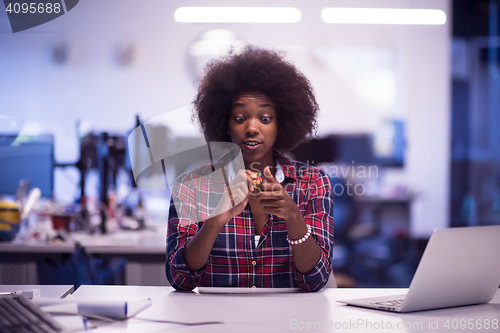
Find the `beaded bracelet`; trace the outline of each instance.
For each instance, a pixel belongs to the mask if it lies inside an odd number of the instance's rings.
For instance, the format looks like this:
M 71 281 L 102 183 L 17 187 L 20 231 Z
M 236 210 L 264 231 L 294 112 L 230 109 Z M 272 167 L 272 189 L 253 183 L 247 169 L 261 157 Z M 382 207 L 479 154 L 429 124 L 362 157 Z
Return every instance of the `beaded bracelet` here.
M 287 234 L 286 240 L 287 240 L 289 244 L 293 244 L 296 245 L 306 241 L 309 237 L 311 234 L 312 230 L 310 225 L 307 225 L 307 233 L 301 238 L 297 240 L 291 240 Z

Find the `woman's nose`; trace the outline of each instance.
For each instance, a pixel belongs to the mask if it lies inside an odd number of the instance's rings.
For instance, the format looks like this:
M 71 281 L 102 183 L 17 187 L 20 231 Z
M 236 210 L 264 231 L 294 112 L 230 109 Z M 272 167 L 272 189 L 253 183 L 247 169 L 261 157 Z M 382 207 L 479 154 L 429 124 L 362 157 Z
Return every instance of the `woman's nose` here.
M 248 124 L 246 128 L 246 133 L 249 135 L 253 135 L 258 133 L 259 132 L 258 121 L 253 119 L 250 119 L 247 124 Z

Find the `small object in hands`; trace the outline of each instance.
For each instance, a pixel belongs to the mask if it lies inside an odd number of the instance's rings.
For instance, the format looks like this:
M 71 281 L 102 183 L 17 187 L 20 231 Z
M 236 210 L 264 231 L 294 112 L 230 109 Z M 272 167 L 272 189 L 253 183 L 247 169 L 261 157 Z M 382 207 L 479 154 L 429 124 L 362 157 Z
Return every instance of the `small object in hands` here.
M 253 186 L 259 186 L 262 182 L 262 176 L 260 172 L 258 174 L 257 172 L 253 172 L 253 173 L 255 176 L 253 180 L 252 181 Z
M 307 232 L 302 238 L 295 240 L 291 240 L 287 234 L 286 240 L 287 240 L 289 244 L 295 245 L 300 244 L 304 242 L 308 239 L 311 234 L 312 230 L 310 225 L 307 225 Z

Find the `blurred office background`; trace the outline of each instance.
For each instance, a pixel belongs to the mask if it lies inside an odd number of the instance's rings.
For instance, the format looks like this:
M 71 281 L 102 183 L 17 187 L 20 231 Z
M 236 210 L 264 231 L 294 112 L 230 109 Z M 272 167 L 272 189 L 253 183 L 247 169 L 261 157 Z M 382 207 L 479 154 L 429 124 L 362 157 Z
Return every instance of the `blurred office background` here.
M 500 115 L 498 91 L 498 0 L 335 0 L 251 2 L 247 1 L 109 1 L 86 0 L 58 18 L 35 28 L 12 34 L 6 12 L 0 11 L 0 190 L 4 201 L 25 198 L 32 187 L 40 187 L 41 197 L 14 237 L 6 236 L 0 244 L 0 283 L 40 283 L 165 284 L 163 262 L 169 191 L 135 187 L 127 145 L 130 131 L 149 120 L 156 128 L 156 140 L 168 147 L 191 147 L 201 139 L 196 127 L 190 123 L 190 105 L 205 63 L 230 45 L 254 44 L 283 51 L 312 82 L 321 111 L 318 123 L 318 138 L 296 148 L 289 156 L 328 170 L 335 192 L 335 248 L 333 264 L 339 286 L 378 287 L 408 287 L 428 238 L 435 228 L 500 224 Z M 177 8 L 185 6 L 268 6 L 296 8 L 289 23 L 215 23 L 183 22 Z M 414 24 L 329 23 L 324 9 L 341 7 L 421 9 L 439 9 L 446 20 Z M 205 161 L 194 158 L 166 170 L 171 177 Z M 59 249 L 49 256 L 20 249 L 41 246 Z

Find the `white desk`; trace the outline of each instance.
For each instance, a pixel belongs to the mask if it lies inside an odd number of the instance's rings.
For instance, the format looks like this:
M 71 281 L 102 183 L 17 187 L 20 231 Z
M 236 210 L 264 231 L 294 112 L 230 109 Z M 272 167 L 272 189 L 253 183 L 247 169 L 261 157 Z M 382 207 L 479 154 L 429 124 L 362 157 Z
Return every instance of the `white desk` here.
M 95 332 L 110 332 L 121 331 L 146 333 L 174 331 L 183 332 L 277 332 L 300 331 L 366 332 L 452 332 L 465 330 L 444 328 L 447 319 L 452 326 L 453 320 L 468 319 L 479 320 L 498 320 L 500 326 L 500 291 L 491 303 L 480 305 L 403 314 L 351 307 L 335 302 L 344 299 L 406 293 L 406 289 L 324 289 L 317 293 L 307 293 L 255 295 L 210 295 L 193 292 L 176 292 L 170 287 L 104 286 L 80 286 L 72 296 L 77 299 L 86 299 L 129 300 L 151 298 L 153 302 L 152 306 L 140 313 L 136 317 L 187 322 L 221 321 L 226 324 L 195 326 L 183 326 L 171 324 L 147 322 L 134 319 L 101 327 Z M 469 332 L 494 332 L 498 330 L 489 329 L 467 330 Z M 429 323 L 437 323 L 439 329 L 429 328 Z M 308 323 L 313 328 L 316 321 L 316 329 L 308 329 Z M 392 329 L 387 329 L 388 322 L 392 325 Z M 368 322 L 372 323 L 372 328 L 367 327 Z M 384 324 L 385 330 L 379 326 Z M 398 324 L 403 326 L 399 329 Z
M 0 292 L 13 292 L 21 290 L 41 289 L 40 290 L 41 297 L 50 298 L 64 298 L 75 290 L 73 285 L 0 285 Z

